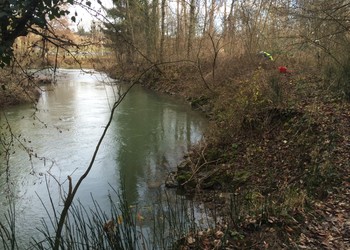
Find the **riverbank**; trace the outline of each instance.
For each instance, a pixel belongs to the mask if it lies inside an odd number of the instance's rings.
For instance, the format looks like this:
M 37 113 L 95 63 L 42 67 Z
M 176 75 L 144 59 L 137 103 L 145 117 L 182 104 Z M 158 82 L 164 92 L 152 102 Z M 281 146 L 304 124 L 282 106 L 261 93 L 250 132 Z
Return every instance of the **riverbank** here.
M 27 76 L 21 73 L 17 74 L 9 71 L 5 69 L 0 69 L 0 107 L 3 107 L 13 105 L 17 105 L 23 103 L 29 103 L 27 102 L 35 103 L 41 95 L 40 91 L 35 81 Z
M 187 63 L 163 67 L 146 73 L 141 83 L 151 89 L 173 95 L 177 95 L 191 103 L 192 107 L 199 109 L 207 115 L 211 123 L 204 142 L 187 154 L 185 161 L 178 168 L 177 179 L 181 188 L 191 193 L 196 193 L 195 198 L 205 201 L 225 217 L 224 224 L 217 230 L 224 233 L 220 236 L 216 235 L 196 234 L 190 236 L 203 246 L 214 246 L 218 241 L 230 248 L 269 249 L 345 249 L 350 247 L 349 236 L 350 230 L 350 172 L 349 168 L 350 122 L 349 102 L 344 99 L 339 88 L 332 86 L 329 79 L 320 76 L 319 72 L 305 69 L 305 65 L 291 65 L 292 71 L 288 73 L 280 73 L 276 64 L 262 64 L 235 59 L 222 61 L 218 67 L 211 67 L 210 61 L 199 66 Z M 185 240 L 183 244 L 190 248 L 193 242 Z
M 346 249 L 350 247 L 349 236 L 350 230 L 350 179 L 349 162 L 350 104 L 342 95 L 339 86 L 333 86 L 328 79 L 311 70 L 291 66 L 293 72 L 286 74 L 280 73 L 274 63 L 264 64 L 232 60 L 223 61 L 217 68 L 212 68 L 210 62 L 204 63 L 199 67 L 192 63 L 174 64 L 147 71 L 140 80 L 143 85 L 154 90 L 177 96 L 190 103 L 192 107 L 205 113 L 211 123 L 204 141 L 186 155 L 183 163 L 179 165 L 176 178 L 180 188 L 193 198 L 203 201 L 217 214 L 224 218 L 216 230 L 195 232 L 183 238 L 179 243 L 188 249 L 224 247 L 231 249 Z M 132 79 L 133 75 L 139 75 L 135 68 L 123 72 L 123 80 Z M 1 79 L 2 92 L 9 91 L 9 80 Z M 28 83 L 19 77 L 15 82 L 21 83 L 20 87 L 26 87 Z

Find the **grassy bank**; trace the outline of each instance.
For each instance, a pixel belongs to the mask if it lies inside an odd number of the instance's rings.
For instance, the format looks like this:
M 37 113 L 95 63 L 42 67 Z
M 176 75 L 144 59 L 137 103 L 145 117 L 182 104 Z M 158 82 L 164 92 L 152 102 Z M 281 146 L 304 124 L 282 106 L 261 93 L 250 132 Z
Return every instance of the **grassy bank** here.
M 185 160 L 178 168 L 177 179 L 182 189 L 195 194 L 195 198 L 206 201 L 208 205 L 224 216 L 224 231 L 228 246 L 239 249 L 243 248 L 256 249 L 311 248 L 342 249 L 350 247 L 348 236 L 350 231 L 350 197 L 349 147 L 350 115 L 348 97 L 348 85 L 345 71 L 322 72 L 319 67 L 316 72 L 303 64 L 290 62 L 289 73 L 279 73 L 277 63 L 262 61 L 258 59 L 244 60 L 237 58 L 230 58 L 213 67 L 210 61 L 199 64 L 190 62 L 162 65 L 148 72 L 142 80 L 142 84 L 158 91 L 180 96 L 195 108 L 203 111 L 211 122 L 204 142 L 188 153 Z M 197 234 L 197 240 L 203 241 L 203 237 Z M 191 247 L 191 243 L 185 242 L 186 247 Z

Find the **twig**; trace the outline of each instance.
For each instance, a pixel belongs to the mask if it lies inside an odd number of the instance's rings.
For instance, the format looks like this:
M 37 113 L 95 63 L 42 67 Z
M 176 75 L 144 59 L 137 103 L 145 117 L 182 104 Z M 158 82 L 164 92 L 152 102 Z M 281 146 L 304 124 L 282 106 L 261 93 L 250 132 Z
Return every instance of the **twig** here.
M 54 243 L 53 250 L 59 250 L 61 242 L 62 235 L 62 231 L 64 227 L 64 224 L 68 215 L 68 211 L 71 206 L 75 196 L 81 184 L 88 175 L 92 168 L 101 145 L 112 122 L 114 114 L 116 109 L 124 99 L 131 89 L 138 83 L 142 76 L 154 67 L 154 65 L 152 65 L 141 74 L 140 75 L 119 98 L 114 104 L 112 108 L 108 122 L 104 129 L 102 134 L 96 146 L 89 165 L 83 175 L 81 175 L 74 187 L 70 186 L 69 191 L 66 198 L 64 202 L 64 206 L 61 213 L 56 231 Z M 71 180 L 69 180 L 69 185 L 71 185 Z M 68 179 L 71 177 L 69 175 Z

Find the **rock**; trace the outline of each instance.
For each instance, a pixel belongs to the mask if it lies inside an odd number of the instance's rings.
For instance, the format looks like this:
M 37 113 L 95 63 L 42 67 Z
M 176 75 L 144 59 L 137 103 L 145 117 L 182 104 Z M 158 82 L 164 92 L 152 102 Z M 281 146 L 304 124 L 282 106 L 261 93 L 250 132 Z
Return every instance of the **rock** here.
M 51 76 L 40 76 L 36 78 L 35 81 L 36 83 L 41 85 L 50 84 L 54 81 L 53 80 Z
M 165 186 L 168 188 L 174 188 L 178 187 L 178 183 L 176 179 L 176 172 L 170 172 L 167 177 L 165 182 Z
M 224 236 L 224 232 L 223 232 L 220 230 L 218 230 L 215 234 L 216 239 L 220 239 L 221 238 Z
M 187 168 L 188 168 L 189 164 L 190 163 L 186 160 L 183 161 L 177 166 L 178 170 L 183 170 Z
M 190 245 L 194 244 L 196 242 L 195 238 L 191 237 L 193 236 L 188 236 L 187 239 L 187 243 Z
M 147 182 L 147 187 L 150 189 L 155 189 L 159 188 L 162 184 L 163 183 L 155 181 L 153 182 Z

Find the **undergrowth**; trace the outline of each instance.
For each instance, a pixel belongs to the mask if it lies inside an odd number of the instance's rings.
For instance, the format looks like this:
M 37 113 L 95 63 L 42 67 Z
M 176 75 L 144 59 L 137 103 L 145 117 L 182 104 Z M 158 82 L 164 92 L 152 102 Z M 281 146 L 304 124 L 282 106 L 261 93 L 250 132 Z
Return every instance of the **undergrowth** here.
M 29 78 L 20 72 L 13 73 L 10 69 L 0 69 L 0 108 L 5 106 L 18 104 L 27 102 L 28 103 L 33 103 L 37 100 L 40 95 L 39 89 L 33 79 Z
M 279 73 L 275 64 L 259 65 L 259 63 L 248 64 L 231 61 L 216 70 L 216 79 L 209 79 L 208 82 L 215 93 L 200 91 L 201 81 L 199 77 L 196 85 L 188 87 L 193 90 L 187 93 L 192 106 L 204 111 L 211 121 L 205 142 L 190 152 L 181 168 L 178 169 L 178 180 L 181 187 L 190 192 L 197 191 L 199 199 L 217 203 L 222 200 L 222 209 L 227 219 L 231 239 L 239 239 L 234 245 L 238 247 L 251 247 L 264 241 L 271 245 L 274 239 L 278 248 L 289 246 L 294 247 L 300 236 L 307 218 L 312 217 L 315 202 L 326 200 L 341 183 L 344 169 L 339 168 L 339 162 L 346 165 L 342 156 L 343 147 L 342 140 L 346 138 L 347 125 L 340 115 L 348 106 L 340 96 L 347 98 L 347 75 L 339 70 L 337 90 L 325 86 L 326 79 L 309 72 L 294 72 L 286 74 Z

